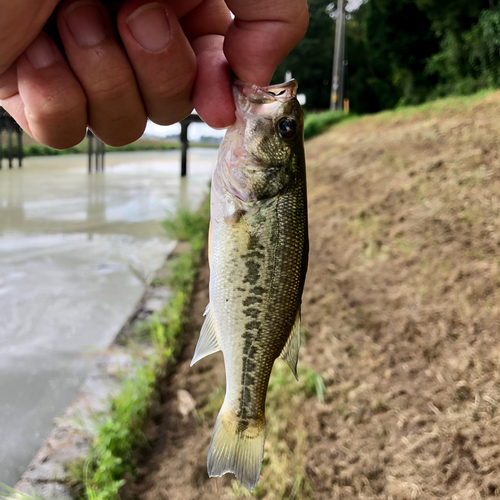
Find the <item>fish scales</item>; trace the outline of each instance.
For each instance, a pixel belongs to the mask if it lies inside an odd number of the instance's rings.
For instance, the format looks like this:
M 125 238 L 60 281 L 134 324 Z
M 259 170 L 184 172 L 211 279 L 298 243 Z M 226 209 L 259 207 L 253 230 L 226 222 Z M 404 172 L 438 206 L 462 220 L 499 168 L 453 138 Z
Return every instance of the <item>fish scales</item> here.
M 226 374 L 226 396 L 217 420 L 208 455 L 208 468 L 211 477 L 231 472 L 250 490 L 255 487 L 260 473 L 265 435 L 265 402 L 270 374 L 275 360 L 280 355 L 296 373 L 300 328 L 300 305 L 306 270 L 308 249 L 305 165 L 303 146 L 303 117 L 296 98 L 296 83 L 292 81 L 283 85 L 261 88 L 237 83 L 234 88 L 237 107 L 237 123 L 228 131 L 221 147 L 212 182 L 210 253 L 210 303 L 193 362 L 219 349 L 223 352 Z

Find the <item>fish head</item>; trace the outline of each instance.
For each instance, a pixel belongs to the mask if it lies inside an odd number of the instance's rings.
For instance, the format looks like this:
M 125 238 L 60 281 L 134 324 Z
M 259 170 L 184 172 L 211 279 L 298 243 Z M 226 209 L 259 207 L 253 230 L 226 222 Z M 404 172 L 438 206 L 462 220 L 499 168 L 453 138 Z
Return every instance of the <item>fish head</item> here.
M 294 79 L 283 84 L 264 87 L 234 81 L 233 88 L 236 106 L 236 122 L 227 132 L 221 148 L 222 177 L 226 190 L 245 203 L 250 203 L 275 197 L 285 190 L 296 177 L 300 175 L 303 155 L 303 114 L 297 98 L 297 84 Z

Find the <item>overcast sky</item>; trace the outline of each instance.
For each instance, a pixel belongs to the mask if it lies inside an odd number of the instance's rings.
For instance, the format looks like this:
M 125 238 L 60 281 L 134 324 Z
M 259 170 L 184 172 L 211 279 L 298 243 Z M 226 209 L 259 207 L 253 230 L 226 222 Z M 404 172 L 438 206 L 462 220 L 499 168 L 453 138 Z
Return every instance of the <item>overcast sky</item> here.
M 349 0 L 346 6 L 346 11 L 347 9 L 350 13 L 351 12 L 355 10 L 358 9 L 363 2 L 363 0 Z
M 202 135 L 216 137 L 223 137 L 226 130 L 216 130 L 209 127 L 203 123 L 192 123 L 188 129 L 188 140 L 195 141 L 199 140 Z M 181 128 L 179 124 L 175 124 L 170 126 L 160 126 L 148 121 L 145 134 L 161 137 L 174 134 L 179 134 Z

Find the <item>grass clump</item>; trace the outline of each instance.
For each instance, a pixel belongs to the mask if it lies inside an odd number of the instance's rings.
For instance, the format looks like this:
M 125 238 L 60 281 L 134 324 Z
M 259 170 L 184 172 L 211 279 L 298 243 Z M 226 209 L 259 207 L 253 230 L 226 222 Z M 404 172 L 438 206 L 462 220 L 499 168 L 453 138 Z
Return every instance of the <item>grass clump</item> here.
M 86 139 L 77 145 L 66 149 L 57 149 L 51 148 L 42 144 L 31 144 L 23 145 L 23 157 L 52 156 L 56 156 L 72 154 L 85 154 L 89 151 Z M 105 145 L 106 152 L 150 151 L 177 150 L 181 144 L 173 142 L 166 142 L 150 140 L 139 140 L 139 141 L 126 145 L 118 147 L 113 147 Z M 8 151 L 7 146 L 3 146 L 2 149 L 4 159 L 8 157 Z M 17 153 L 17 143 L 14 146 L 14 152 Z
M 25 493 L 10 487 L 0 482 L 0 500 L 43 500 L 45 499 L 32 488 L 32 495 Z
M 234 479 L 228 493 L 235 498 L 240 498 L 245 495 L 260 499 L 268 498 L 288 500 L 306 500 L 312 498 L 312 492 L 306 468 L 309 445 L 307 440 L 308 430 L 307 412 L 304 411 L 304 406 L 316 398 L 321 404 L 324 400 L 324 393 L 325 387 L 321 376 L 309 368 L 299 367 L 298 373 L 299 381 L 296 380 L 286 363 L 276 362 L 269 382 L 266 406 L 267 430 L 264 457 L 262 467 L 261 477 L 252 495 Z
M 290 369 L 285 363 L 279 361 L 275 363 L 269 383 L 266 404 L 266 414 L 267 424 L 265 450 L 260 480 L 252 494 L 234 479 L 227 491 L 229 498 L 240 498 L 244 497 L 260 499 L 268 498 L 294 500 L 305 500 L 311 498 L 312 490 L 307 476 L 306 465 L 308 445 L 307 438 L 307 412 L 304 412 L 304 405 L 309 401 L 316 399 L 322 404 L 324 400 L 325 387 L 322 376 L 310 369 L 298 367 L 299 382 L 297 382 Z M 204 406 L 199 413 L 202 420 L 214 419 L 224 400 L 224 389 L 218 386 L 208 395 Z
M 326 130 L 330 126 L 347 120 L 351 120 L 357 117 L 357 115 L 351 114 L 347 114 L 342 111 L 326 111 L 320 113 L 306 114 L 304 121 L 304 138 L 308 139 L 320 134 Z
M 155 356 L 151 358 L 147 364 L 138 369 L 134 377 L 123 381 L 118 395 L 111 400 L 111 412 L 98 427 L 89 458 L 85 463 L 83 472 L 85 492 L 83 497 L 92 500 L 109 500 L 117 498 L 117 492 L 124 483 L 122 478 L 125 473 L 133 471 L 133 457 L 134 449 L 144 443 L 144 438 L 141 428 L 149 406 L 154 388 L 157 370 L 169 358 L 163 353 L 167 344 L 159 345 Z
M 88 459 L 80 466 L 75 478 L 82 500 L 118 500 L 118 489 L 124 484 L 124 474 L 133 473 L 135 450 L 145 443 L 142 427 L 153 398 L 157 377 L 174 358 L 177 350 L 177 339 L 182 331 L 185 319 L 184 311 L 190 297 L 197 269 L 201 258 L 200 253 L 205 241 L 208 227 L 208 211 L 206 206 L 201 213 L 195 214 L 180 210 L 176 217 L 166 222 L 165 225 L 171 236 L 186 243 L 189 250 L 178 254 L 168 261 L 169 276 L 164 280 L 174 293 L 161 314 L 148 324 L 146 328 L 154 348 L 153 353 L 145 363 L 137 369 L 133 377 L 123 379 L 119 392 L 110 402 L 110 411 L 98 425 Z

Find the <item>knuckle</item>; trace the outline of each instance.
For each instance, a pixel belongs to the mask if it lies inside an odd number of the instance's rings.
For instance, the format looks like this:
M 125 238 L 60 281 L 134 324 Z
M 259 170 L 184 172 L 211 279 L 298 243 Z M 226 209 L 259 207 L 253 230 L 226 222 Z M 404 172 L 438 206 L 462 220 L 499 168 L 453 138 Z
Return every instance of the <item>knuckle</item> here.
M 85 113 L 86 102 L 84 97 L 79 95 L 66 95 L 64 99 L 57 96 L 49 96 L 41 97 L 36 107 L 30 107 L 26 110 L 27 118 L 31 122 L 49 127 L 62 124 L 67 125 L 72 123 L 72 118 L 79 116 Z
M 176 101 L 180 99 L 188 100 L 193 87 L 195 76 L 195 71 L 194 67 L 192 71 L 180 71 L 162 75 L 154 81 L 154 85 L 151 88 L 151 94 L 157 99 L 161 101 Z
M 100 78 L 91 83 L 86 86 L 86 91 L 89 98 L 101 101 L 109 101 L 120 100 L 125 96 L 129 95 L 132 90 L 133 92 L 135 85 L 135 81 L 121 76 L 116 77 L 110 76 L 105 76 L 107 77 Z

